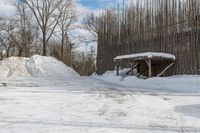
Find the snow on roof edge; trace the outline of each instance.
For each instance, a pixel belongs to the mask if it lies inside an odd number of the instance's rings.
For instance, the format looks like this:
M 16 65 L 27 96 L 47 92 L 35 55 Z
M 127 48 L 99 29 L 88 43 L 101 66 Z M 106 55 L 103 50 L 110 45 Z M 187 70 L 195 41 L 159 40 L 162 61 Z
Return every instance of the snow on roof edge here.
M 147 58 L 160 57 L 171 59 L 175 60 L 176 59 L 175 55 L 170 54 L 168 53 L 154 52 L 147 52 L 143 53 L 139 53 L 135 54 L 124 55 L 115 57 L 114 60 L 128 59 L 132 58 L 147 57 Z

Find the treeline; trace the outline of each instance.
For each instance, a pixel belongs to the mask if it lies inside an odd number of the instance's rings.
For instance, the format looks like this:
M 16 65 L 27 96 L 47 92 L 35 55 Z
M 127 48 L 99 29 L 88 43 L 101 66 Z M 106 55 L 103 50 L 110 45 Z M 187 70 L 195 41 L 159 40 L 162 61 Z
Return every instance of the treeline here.
M 200 73 L 200 61 L 199 63 L 200 55 L 200 29 L 199 31 L 200 23 L 200 0 L 134 0 L 128 4 L 118 5 L 117 9 L 106 9 L 102 14 L 97 17 L 89 17 L 87 22 L 93 30 L 97 32 L 98 38 L 98 54 L 97 65 L 98 73 L 101 74 L 107 70 L 114 69 L 114 65 L 113 58 L 119 55 L 134 53 L 147 52 L 147 51 L 164 52 L 175 54 L 177 58 L 176 63 L 176 67 L 168 73 L 175 74 L 196 74 Z M 93 25 L 95 21 L 95 29 Z

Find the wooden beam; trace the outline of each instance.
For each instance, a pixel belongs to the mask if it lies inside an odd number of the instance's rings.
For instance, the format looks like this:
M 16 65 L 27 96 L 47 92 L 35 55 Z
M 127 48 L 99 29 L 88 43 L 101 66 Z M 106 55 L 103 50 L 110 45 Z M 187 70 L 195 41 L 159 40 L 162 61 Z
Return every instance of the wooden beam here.
M 167 70 L 175 64 L 174 62 L 172 63 L 165 68 L 162 72 L 157 75 L 157 77 L 159 77 L 163 75 Z
M 134 67 L 133 64 L 131 68 L 126 74 L 127 76 L 131 71 L 132 73 L 132 77 L 133 75 L 133 71 L 138 65 L 137 63 Z

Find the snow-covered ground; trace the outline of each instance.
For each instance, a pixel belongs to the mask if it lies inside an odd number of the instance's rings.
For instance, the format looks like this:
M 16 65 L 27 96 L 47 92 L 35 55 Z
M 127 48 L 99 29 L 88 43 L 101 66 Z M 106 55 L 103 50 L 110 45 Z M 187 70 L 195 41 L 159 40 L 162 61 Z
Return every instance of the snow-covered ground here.
M 83 77 L 71 75 L 66 76 L 62 76 L 62 74 L 54 76 L 44 76 L 44 73 L 48 73 L 48 70 L 42 72 L 43 77 L 39 75 L 35 78 L 33 75 L 24 77 L 24 75 L 17 77 L 11 73 L 12 77 L 1 78 L 0 85 L 0 133 L 85 133 L 200 133 L 200 92 L 195 86 L 199 85 L 198 76 L 184 76 L 184 78 L 176 77 L 172 77 L 168 79 L 164 78 L 159 78 L 158 83 L 151 78 L 152 82 L 145 80 L 139 81 L 132 77 L 125 79 L 119 77 L 115 77 L 114 74 L 106 74 L 103 76 Z M 182 84 L 183 90 L 177 91 L 169 86 L 165 86 L 170 82 L 171 78 L 175 81 L 176 80 Z M 188 85 L 185 89 L 183 85 L 190 82 L 191 91 L 187 90 Z M 154 89 L 155 84 L 160 84 L 160 86 Z M 36 65 L 37 68 L 41 68 L 41 65 Z M 67 71 L 68 68 L 61 68 Z M 138 82 L 144 83 L 141 86 Z M 176 89 L 177 83 L 176 86 L 171 85 Z M 49 68 L 53 74 L 53 70 Z M 165 85 L 164 81 L 168 81 Z M 193 87 L 192 83 L 196 83 Z
M 168 77 L 156 77 L 144 80 L 145 79 L 141 79 L 134 76 L 126 76 L 128 77 L 120 76 L 116 76 L 116 72 L 114 71 L 108 71 L 102 76 L 94 76 L 98 79 L 109 82 L 110 83 L 121 86 L 125 86 L 131 90 L 134 91 L 138 90 L 139 91 L 147 91 L 157 93 L 155 92 L 162 93 L 171 93 L 173 94 L 180 93 L 188 95 L 187 94 L 199 95 L 200 93 L 200 75 L 180 75 Z M 120 74 L 123 75 L 123 73 L 127 72 L 127 70 L 122 70 L 121 69 Z

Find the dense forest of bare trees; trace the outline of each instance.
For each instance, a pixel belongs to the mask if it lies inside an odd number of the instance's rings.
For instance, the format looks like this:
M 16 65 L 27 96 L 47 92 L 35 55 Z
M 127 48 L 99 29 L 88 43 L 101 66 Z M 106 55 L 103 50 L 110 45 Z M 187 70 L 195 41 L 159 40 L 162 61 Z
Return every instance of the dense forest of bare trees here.
M 200 67 L 200 29 L 199 31 L 200 24 L 200 0 L 134 0 L 128 4 L 118 5 L 117 10 L 113 9 L 106 9 L 102 14 L 95 18 L 91 17 L 87 17 L 90 21 L 95 20 L 95 25 L 95 30 L 98 36 L 98 57 L 97 61 L 98 73 L 101 74 L 107 70 L 112 70 L 114 68 L 113 58 L 119 55 L 144 52 L 150 51 L 161 52 L 165 52 L 174 54 L 177 58 L 175 67 L 168 73 L 173 74 L 200 74 Z M 94 29 L 92 25 L 90 30 Z M 90 26 L 90 23 L 87 24 Z

